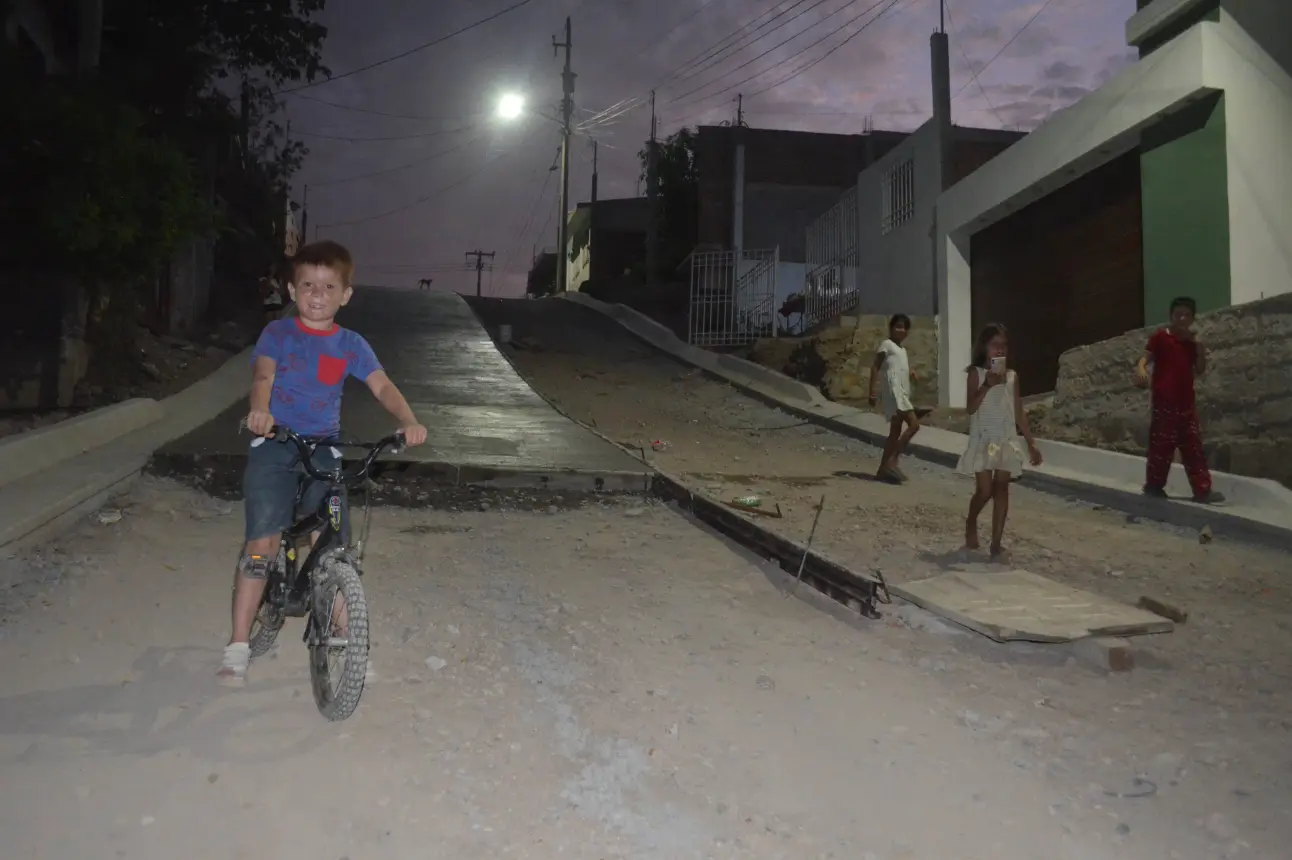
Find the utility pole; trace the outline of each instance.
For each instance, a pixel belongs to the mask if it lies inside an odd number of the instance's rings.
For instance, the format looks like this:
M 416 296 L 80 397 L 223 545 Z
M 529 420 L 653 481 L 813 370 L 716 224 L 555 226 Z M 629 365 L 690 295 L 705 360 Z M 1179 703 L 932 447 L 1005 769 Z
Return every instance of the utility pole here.
M 308 197 L 309 185 L 303 186 L 303 200 L 301 209 L 302 213 L 300 234 L 303 242 L 308 235 L 307 229 L 308 227 Z
M 653 90 L 650 95 L 651 117 L 647 156 L 647 179 L 648 221 L 646 247 L 647 256 L 646 263 L 647 285 L 653 285 L 657 282 L 658 270 L 658 158 L 657 135 L 656 94 Z
M 575 76 L 571 68 L 572 29 L 571 20 L 568 15 L 565 21 L 564 42 L 557 42 L 556 37 L 551 38 L 556 57 L 563 48 L 565 53 L 562 74 L 563 97 L 561 106 L 562 112 L 561 183 L 557 257 L 557 291 L 565 292 L 567 282 L 568 249 L 569 173 L 570 142 L 572 133 L 573 96 L 575 89 Z
M 593 155 L 593 163 L 591 189 L 591 203 L 596 204 L 598 197 L 598 143 L 595 139 L 592 141 Z
M 465 256 L 468 258 L 474 257 L 475 261 L 474 268 L 476 272 L 476 297 L 482 296 L 482 273 L 484 269 L 484 259 L 487 258 L 492 262 L 495 255 L 494 251 L 485 252 L 477 249 L 472 251 L 466 252 Z
M 737 99 L 736 126 L 739 127 L 744 127 L 743 108 L 743 94 L 738 94 Z

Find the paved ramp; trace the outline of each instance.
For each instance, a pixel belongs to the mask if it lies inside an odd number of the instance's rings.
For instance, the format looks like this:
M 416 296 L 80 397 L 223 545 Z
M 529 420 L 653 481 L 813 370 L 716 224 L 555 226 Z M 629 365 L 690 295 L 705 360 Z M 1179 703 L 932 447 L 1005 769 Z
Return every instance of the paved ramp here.
M 644 474 L 646 470 L 639 461 L 557 412 L 532 390 L 505 359 L 465 302 L 454 294 L 360 288 L 337 320 L 365 336 L 430 433 L 426 446 L 405 452 L 399 459 L 483 470 L 522 473 Z M 211 421 L 163 448 L 158 455 L 244 455 L 249 437 L 237 429 L 247 407 L 242 402 Z M 366 440 L 378 438 L 394 428 L 390 418 L 361 383 L 350 380 L 345 393 L 342 422 L 346 435 Z

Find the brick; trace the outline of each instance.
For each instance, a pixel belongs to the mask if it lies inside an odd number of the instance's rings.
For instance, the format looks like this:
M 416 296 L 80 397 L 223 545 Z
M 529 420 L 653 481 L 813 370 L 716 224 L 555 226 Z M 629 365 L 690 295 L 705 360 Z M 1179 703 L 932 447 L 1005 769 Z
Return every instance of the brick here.
M 1130 672 L 1134 667 L 1134 654 L 1131 644 L 1128 639 L 1104 637 L 1081 639 L 1072 643 L 1073 655 L 1081 662 L 1093 668 L 1108 672 Z

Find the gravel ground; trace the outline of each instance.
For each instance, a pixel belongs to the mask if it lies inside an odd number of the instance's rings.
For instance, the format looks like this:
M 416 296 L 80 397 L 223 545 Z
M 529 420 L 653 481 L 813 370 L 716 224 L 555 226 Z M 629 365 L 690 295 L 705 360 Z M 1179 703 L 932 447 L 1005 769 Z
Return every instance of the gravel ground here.
M 7 856 L 30 858 L 426 858 L 806 858 L 1080 860 L 1208 856 L 1214 841 L 1201 827 L 1167 828 L 1145 811 L 1174 803 L 1168 781 L 1157 798 L 1120 801 L 1070 777 L 1060 761 L 1028 747 L 1045 739 L 1027 710 L 1012 715 L 974 709 L 970 690 L 946 676 L 911 671 L 912 646 L 938 624 L 926 615 L 895 615 L 888 625 L 863 622 L 811 592 L 787 600 L 785 577 L 659 504 L 620 501 L 558 513 L 377 510 L 366 581 L 374 625 L 374 676 L 353 719 L 329 725 L 314 712 L 298 621 L 285 631 L 277 651 L 254 664 L 248 688 L 231 692 L 213 683 L 225 628 L 230 562 L 240 534 L 240 509 L 160 479 L 148 479 L 122 502 L 117 522 L 88 521 L 78 533 L 8 565 L 30 587 L 8 590 L 0 639 L 0 779 L 13 787 L 0 811 Z M 1056 703 L 1065 700 L 1062 682 L 1045 688 Z
M 1139 669 L 1126 677 L 1098 677 L 1070 665 L 1065 651 L 1000 647 L 973 636 L 914 638 L 906 651 L 916 668 L 969 696 L 987 734 L 1007 714 L 1027 713 L 1038 729 L 1029 746 L 1107 787 L 1150 773 L 1158 791 L 1153 801 L 1133 801 L 1145 813 L 1170 805 L 1195 828 L 1229 837 L 1225 847 L 1244 856 L 1283 856 L 1274 847 L 1291 832 L 1282 812 L 1290 799 L 1288 730 L 1292 727 L 1292 594 L 1287 553 L 1222 541 L 1201 543 L 1197 534 L 1136 520 L 1121 513 L 1014 486 L 1007 538 L 1014 566 L 1130 603 L 1147 594 L 1188 610 L 1189 623 L 1139 645 Z M 594 312 L 566 302 L 494 302 L 476 305 L 487 325 L 510 320 L 517 343 L 506 351 L 532 385 L 567 413 L 630 447 L 642 448 L 655 465 L 723 498 L 754 492 L 786 514 L 774 527 L 803 541 L 819 498 L 827 497 L 816 541 L 824 551 L 861 569 L 878 568 L 893 582 L 917 580 L 951 568 L 989 569 L 983 557 L 963 555 L 963 520 L 971 489 L 969 480 L 941 467 L 906 459 L 910 484 L 897 488 L 869 480 L 878 465 L 876 448 L 802 422 L 657 353 Z

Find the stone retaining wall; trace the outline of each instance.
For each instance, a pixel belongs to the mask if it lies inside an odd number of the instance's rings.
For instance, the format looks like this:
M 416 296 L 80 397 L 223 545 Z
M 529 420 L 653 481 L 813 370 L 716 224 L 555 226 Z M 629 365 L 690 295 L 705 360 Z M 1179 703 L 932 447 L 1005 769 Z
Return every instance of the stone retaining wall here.
M 1208 353 L 1209 372 L 1196 385 L 1204 442 L 1211 467 L 1221 471 L 1276 480 L 1292 487 L 1292 376 L 1292 295 L 1284 295 L 1201 315 L 1194 330 Z M 1134 385 L 1134 364 L 1142 355 L 1152 329 L 1143 329 L 1103 342 L 1071 350 L 1061 355 L 1055 397 L 1040 429 L 1048 438 L 1143 455 L 1147 443 L 1150 394 Z
M 805 337 L 766 339 L 756 342 L 750 352 L 750 360 L 811 384 L 819 384 L 827 397 L 834 401 L 855 406 L 863 405 L 867 402 L 869 375 L 877 346 L 887 335 L 888 317 L 876 315 L 840 316 L 837 325 Z M 934 408 L 938 399 L 938 333 L 936 317 L 914 317 L 906 345 L 911 368 L 917 375 L 912 392 L 916 407 Z

